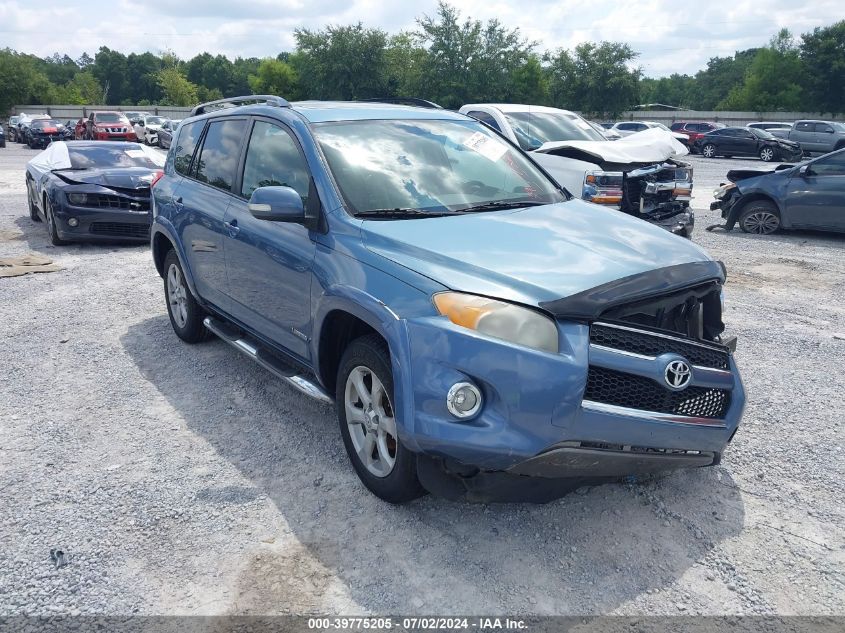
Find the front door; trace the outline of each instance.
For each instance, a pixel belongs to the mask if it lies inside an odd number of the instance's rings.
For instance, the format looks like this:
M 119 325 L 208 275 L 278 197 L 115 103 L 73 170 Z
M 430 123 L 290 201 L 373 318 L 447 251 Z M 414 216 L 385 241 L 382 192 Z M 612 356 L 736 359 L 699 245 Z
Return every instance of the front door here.
M 305 360 L 309 359 L 309 339 L 311 332 L 311 308 L 310 304 L 311 270 L 316 250 L 315 235 L 301 224 L 275 222 L 257 219 L 249 212 L 248 201 L 254 190 L 263 186 L 290 186 L 306 201 L 309 194 L 310 172 L 297 142 L 289 130 L 277 123 L 257 118 L 252 125 L 237 196 L 233 200 L 226 214 L 225 254 L 232 316 L 258 333 Z
M 789 222 L 796 227 L 819 228 L 845 230 L 845 150 L 815 160 L 807 165 L 807 172 L 803 175 L 797 174 L 790 180 L 787 198 L 787 213 Z

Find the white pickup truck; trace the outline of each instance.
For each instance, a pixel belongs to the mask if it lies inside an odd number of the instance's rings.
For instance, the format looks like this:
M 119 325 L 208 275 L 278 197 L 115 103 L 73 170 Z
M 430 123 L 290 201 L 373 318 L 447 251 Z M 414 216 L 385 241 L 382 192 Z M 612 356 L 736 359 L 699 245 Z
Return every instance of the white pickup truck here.
M 688 153 L 688 149 L 668 132 L 661 129 L 651 129 L 633 134 L 617 141 L 608 141 L 575 112 L 550 107 L 513 104 L 467 104 L 458 110 L 488 125 L 530 153 L 539 164 L 574 196 L 599 204 L 611 206 L 661 226 L 674 233 L 690 238 L 694 224 L 694 215 L 689 206 L 693 186 L 691 165 L 676 159 Z

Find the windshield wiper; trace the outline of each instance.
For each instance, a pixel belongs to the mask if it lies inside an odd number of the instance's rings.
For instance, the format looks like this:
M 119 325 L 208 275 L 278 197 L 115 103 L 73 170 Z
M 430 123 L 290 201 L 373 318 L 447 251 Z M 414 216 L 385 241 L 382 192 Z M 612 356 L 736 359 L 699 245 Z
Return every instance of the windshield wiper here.
M 487 211 L 511 209 L 533 206 L 541 206 L 549 203 L 540 202 L 533 200 L 498 200 L 466 207 L 456 210 L 460 213 L 480 212 Z
M 375 209 L 360 211 L 353 215 L 358 218 L 387 218 L 412 217 L 440 217 L 448 215 L 453 215 L 455 213 L 434 211 L 427 211 L 422 209 L 402 208 L 391 208 Z

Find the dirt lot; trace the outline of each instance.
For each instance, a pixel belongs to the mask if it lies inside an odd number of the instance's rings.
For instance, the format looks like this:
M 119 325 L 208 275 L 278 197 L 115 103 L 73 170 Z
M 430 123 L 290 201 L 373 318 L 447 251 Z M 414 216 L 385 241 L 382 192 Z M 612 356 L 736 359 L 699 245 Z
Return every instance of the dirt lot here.
M 585 489 L 548 505 L 461 505 L 430 497 L 404 507 L 387 506 L 362 489 L 346 459 L 333 412 L 297 394 L 220 342 L 188 347 L 174 337 L 166 315 L 161 286 L 146 247 L 49 246 L 44 227 L 28 220 L 24 189 L 24 163 L 35 153 L 14 144 L 0 151 L 0 257 L 37 253 L 51 257 L 62 271 L 0 279 L 0 323 L 3 377 L 0 401 L 0 614 L 446 613 L 589 614 L 845 614 L 845 458 L 842 417 L 845 352 L 845 237 L 806 233 L 761 237 L 703 231 L 717 217 L 706 210 L 714 187 L 730 166 L 759 162 L 696 159 L 697 241 L 728 265 L 726 325 L 741 338 L 737 355 L 750 396 L 743 424 L 719 467 L 672 474 L 655 480 Z M 62 548 L 71 562 L 58 570 L 50 560 L 50 548 Z

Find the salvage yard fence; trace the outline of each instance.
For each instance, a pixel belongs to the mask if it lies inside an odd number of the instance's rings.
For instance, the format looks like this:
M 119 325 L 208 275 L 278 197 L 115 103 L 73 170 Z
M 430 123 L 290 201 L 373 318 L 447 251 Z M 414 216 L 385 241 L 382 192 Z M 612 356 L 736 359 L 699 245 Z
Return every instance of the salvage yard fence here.
M 720 122 L 730 126 L 743 126 L 752 122 L 764 121 L 791 122 L 802 119 L 845 120 L 841 118 L 830 119 L 817 113 L 799 112 L 756 112 L 722 111 L 668 110 L 636 110 L 623 113 L 618 120 L 640 120 L 660 122 L 669 125 L 677 121 L 699 120 Z M 117 106 L 95 105 L 84 106 L 74 105 L 17 105 L 12 108 L 12 114 L 26 113 L 31 114 L 46 113 L 57 119 L 64 120 L 84 118 L 91 112 L 98 110 L 143 111 L 173 119 L 181 119 L 190 115 L 191 107 L 161 106 Z

